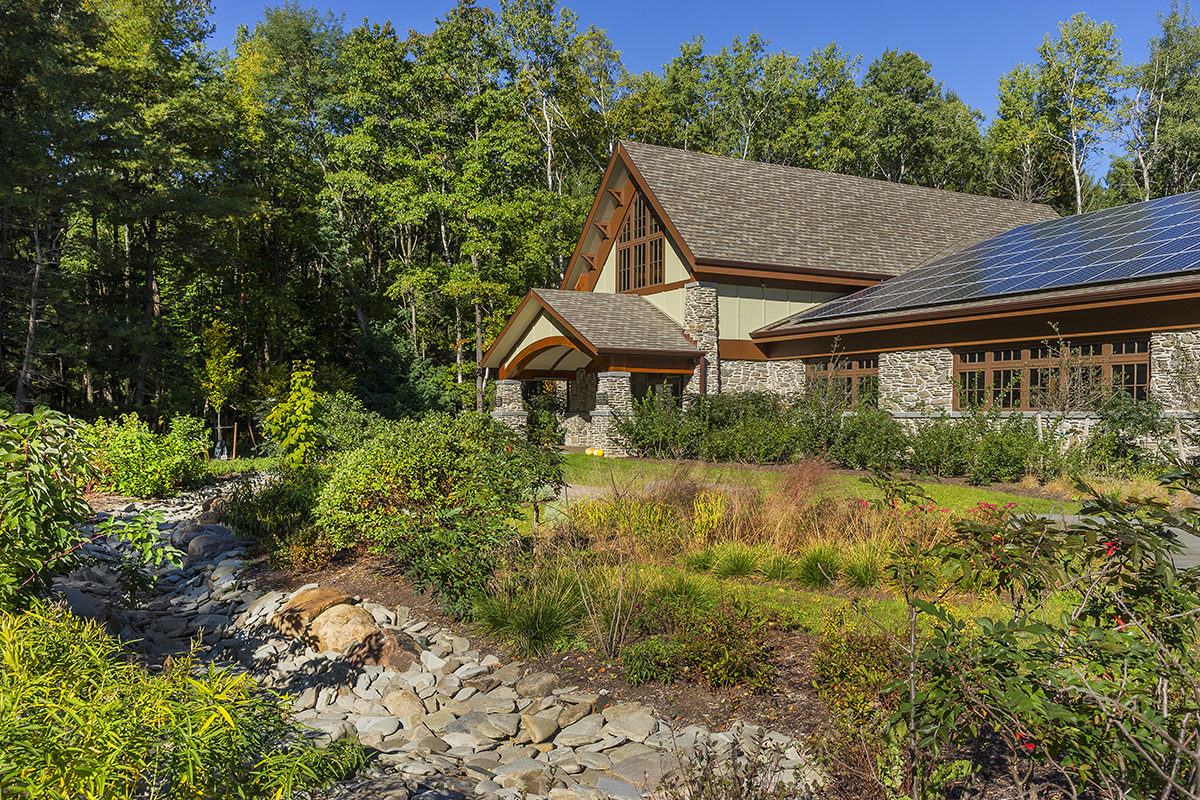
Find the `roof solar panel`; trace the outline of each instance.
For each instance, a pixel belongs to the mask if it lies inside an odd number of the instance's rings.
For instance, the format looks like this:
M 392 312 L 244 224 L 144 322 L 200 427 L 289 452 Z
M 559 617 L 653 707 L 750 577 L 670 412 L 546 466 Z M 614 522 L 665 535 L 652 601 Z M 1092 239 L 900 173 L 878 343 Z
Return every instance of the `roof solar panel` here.
M 1041 291 L 1200 271 L 1200 191 L 1023 226 L 935 260 L 909 272 L 795 316 L 770 327 L 785 327 L 806 322 L 998 297 L 1020 292 Z

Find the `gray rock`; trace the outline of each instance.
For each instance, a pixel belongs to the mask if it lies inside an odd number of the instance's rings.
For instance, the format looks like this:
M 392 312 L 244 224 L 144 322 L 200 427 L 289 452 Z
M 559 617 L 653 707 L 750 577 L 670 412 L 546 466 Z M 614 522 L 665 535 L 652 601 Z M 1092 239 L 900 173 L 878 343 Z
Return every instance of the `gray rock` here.
M 538 672 L 527 675 L 516 682 L 515 689 L 518 696 L 529 698 L 540 698 L 551 694 L 561 684 L 558 676 L 552 673 L 544 672 Z
M 390 736 L 398 731 L 401 726 L 399 720 L 393 717 L 383 716 L 366 716 L 358 718 L 356 726 L 360 734 L 382 737 Z
M 561 747 L 576 747 L 597 742 L 602 738 L 602 729 L 605 723 L 601 715 L 593 714 L 563 728 L 554 739 L 554 743 Z
M 525 714 L 520 717 L 522 723 L 530 735 L 532 743 L 537 744 L 548 741 L 553 738 L 560 728 L 556 718 L 536 715 Z
M 602 776 L 597 781 L 595 788 L 601 795 L 618 800 L 642 800 L 643 795 L 637 788 L 624 781 Z

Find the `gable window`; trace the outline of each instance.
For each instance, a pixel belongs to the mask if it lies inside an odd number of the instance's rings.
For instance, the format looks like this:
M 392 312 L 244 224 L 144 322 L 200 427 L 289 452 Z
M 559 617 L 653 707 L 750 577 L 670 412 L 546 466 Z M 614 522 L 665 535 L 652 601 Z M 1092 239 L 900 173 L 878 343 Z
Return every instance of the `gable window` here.
M 662 227 L 650 206 L 640 193 L 635 195 L 618 237 L 616 258 L 617 270 L 617 291 L 624 292 L 662 284 L 664 280 L 665 237 Z
M 1006 410 L 1071 410 L 1093 408 L 1106 393 L 1121 391 L 1140 401 L 1148 399 L 1149 377 L 1149 340 L 1133 340 L 1069 344 L 1064 349 L 1047 346 L 1010 347 L 1005 349 L 962 351 L 955 355 L 956 408 L 988 407 Z
M 878 358 L 875 354 L 842 359 L 813 361 L 805 362 L 808 392 L 821 392 L 833 406 L 842 408 L 877 407 L 879 391 L 878 368 Z

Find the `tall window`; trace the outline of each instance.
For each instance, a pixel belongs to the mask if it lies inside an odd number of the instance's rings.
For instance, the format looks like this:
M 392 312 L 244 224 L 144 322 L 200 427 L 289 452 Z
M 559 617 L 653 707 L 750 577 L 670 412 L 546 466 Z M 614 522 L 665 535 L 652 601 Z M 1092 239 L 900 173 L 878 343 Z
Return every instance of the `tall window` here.
M 639 192 L 634 198 L 618 237 L 617 248 L 617 290 L 623 292 L 658 285 L 664 282 L 665 237 L 662 228 L 653 211 Z
M 878 403 L 879 386 L 878 375 L 878 357 L 873 355 L 847 358 L 806 362 L 806 375 L 809 391 L 823 392 L 831 403 L 845 408 L 864 407 L 876 407 Z
M 1149 385 L 1149 340 L 1139 339 L 1113 342 L 1095 342 L 1053 347 L 1045 345 L 959 352 L 955 355 L 956 407 L 985 406 L 1007 410 L 1068 410 L 1092 408 L 1107 392 L 1122 391 L 1139 400 L 1147 400 Z

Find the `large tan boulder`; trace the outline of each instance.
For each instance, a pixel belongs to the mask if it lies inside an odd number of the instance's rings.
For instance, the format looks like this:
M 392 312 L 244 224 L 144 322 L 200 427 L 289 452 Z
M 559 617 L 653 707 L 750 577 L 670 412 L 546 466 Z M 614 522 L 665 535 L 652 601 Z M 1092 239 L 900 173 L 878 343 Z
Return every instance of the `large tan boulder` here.
M 421 649 L 412 638 L 400 631 L 392 629 L 379 629 L 370 634 L 346 651 L 347 660 L 352 667 L 379 666 L 399 672 L 405 672 L 410 665 L 420 660 Z
M 333 606 L 319 615 L 309 626 L 308 640 L 315 641 L 316 649 L 320 651 L 343 651 L 377 631 L 378 627 L 372 615 L 364 609 L 358 606 L 341 604 Z
M 334 606 L 351 603 L 353 599 L 344 593 L 327 586 L 318 586 L 302 590 L 294 594 L 282 608 L 272 618 L 271 625 L 282 634 L 296 638 L 306 638 L 313 621 L 324 612 Z

